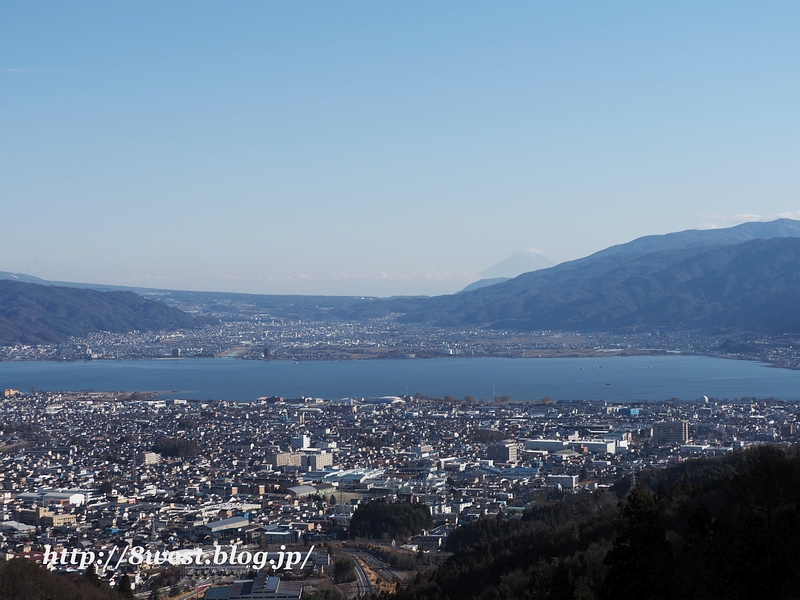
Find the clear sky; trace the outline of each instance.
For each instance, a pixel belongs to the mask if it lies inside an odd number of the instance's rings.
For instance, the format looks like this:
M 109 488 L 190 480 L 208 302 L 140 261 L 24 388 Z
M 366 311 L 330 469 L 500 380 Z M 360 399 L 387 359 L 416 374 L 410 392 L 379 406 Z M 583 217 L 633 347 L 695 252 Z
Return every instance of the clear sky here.
M 534 246 L 559 263 L 639 236 L 800 213 L 800 2 L 437 2 L 397 2 L 0 2 L 0 269 L 51 279 L 168 288 L 255 292 L 388 295 L 450 293 L 477 279 L 477 274 L 522 248 Z

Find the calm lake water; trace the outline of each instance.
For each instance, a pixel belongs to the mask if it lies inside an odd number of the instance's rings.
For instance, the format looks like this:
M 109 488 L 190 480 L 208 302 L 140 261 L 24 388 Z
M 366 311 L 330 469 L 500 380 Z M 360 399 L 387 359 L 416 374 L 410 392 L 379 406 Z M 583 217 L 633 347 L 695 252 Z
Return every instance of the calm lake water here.
M 38 390 L 90 390 L 159 391 L 166 397 L 204 399 L 252 400 L 269 394 L 297 398 L 303 395 L 323 398 L 368 397 L 421 393 L 438 396 L 449 394 L 458 397 L 492 398 L 493 393 L 511 396 L 515 400 L 540 399 L 547 396 L 560 400 L 602 399 L 612 401 L 665 400 L 673 397 L 685 400 L 699 399 L 702 395 L 732 399 L 744 396 L 775 397 L 785 400 L 800 400 L 800 371 L 778 369 L 759 363 L 694 356 L 664 356 L 656 357 L 555 358 L 549 359 L 459 358 L 318 362 L 248 361 L 229 359 L 186 359 L 180 360 L 0 363 L 0 389 L 15 388 L 26 392 L 32 384 Z

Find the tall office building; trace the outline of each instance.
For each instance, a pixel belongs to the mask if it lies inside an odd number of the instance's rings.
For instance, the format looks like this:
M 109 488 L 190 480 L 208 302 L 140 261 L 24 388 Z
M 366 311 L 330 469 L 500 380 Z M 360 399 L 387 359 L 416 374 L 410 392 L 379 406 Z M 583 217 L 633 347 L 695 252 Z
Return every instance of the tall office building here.
M 662 422 L 654 424 L 653 431 L 653 440 L 655 445 L 660 446 L 672 446 L 684 444 L 688 443 L 688 425 L 687 421 L 672 421 L 668 422 Z
M 496 462 L 505 463 L 515 462 L 517 459 L 517 446 L 515 442 L 511 441 L 503 441 L 490 444 L 487 450 L 487 458 Z

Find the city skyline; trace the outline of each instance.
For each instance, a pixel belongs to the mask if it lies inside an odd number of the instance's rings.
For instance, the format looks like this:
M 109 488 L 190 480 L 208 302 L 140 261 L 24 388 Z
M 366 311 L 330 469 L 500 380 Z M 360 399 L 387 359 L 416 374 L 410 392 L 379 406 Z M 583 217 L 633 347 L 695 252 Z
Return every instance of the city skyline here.
M 453 293 L 479 278 L 478 274 L 522 248 L 534 246 L 558 263 L 645 235 L 799 216 L 797 162 L 800 152 L 796 103 L 799 42 L 794 34 L 800 10 L 790 2 L 757 7 L 741 3 L 642 5 L 434 4 L 373 5 L 366 3 L 281 5 L 145 4 L 130 6 L 42 3 L 0 7 L 0 137 L 0 189 L 5 227 L 2 269 L 54 280 L 161 288 L 264 293 L 376 295 Z

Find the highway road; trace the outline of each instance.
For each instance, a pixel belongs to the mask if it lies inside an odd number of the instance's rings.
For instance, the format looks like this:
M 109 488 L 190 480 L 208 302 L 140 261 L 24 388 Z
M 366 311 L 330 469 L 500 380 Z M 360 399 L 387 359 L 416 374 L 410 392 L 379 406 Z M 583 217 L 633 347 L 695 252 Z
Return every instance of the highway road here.
M 395 572 L 391 570 L 388 564 L 379 558 L 367 551 L 358 551 L 353 553 L 356 554 L 375 572 L 388 583 L 393 583 L 398 579 L 399 579 Z
M 356 582 L 357 592 L 355 597 L 359 597 L 364 595 L 368 595 L 372 593 L 372 585 L 366 572 L 360 562 L 359 559 L 360 552 L 351 550 L 340 550 L 336 553 L 342 556 L 347 556 L 352 559 L 355 565 Z
M 372 585 L 363 567 L 357 557 L 353 555 L 353 559 L 355 564 L 355 570 L 357 578 L 358 592 L 358 596 L 368 595 L 372 593 Z

